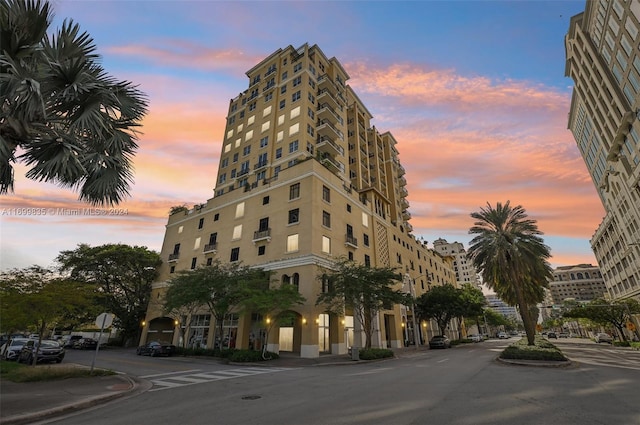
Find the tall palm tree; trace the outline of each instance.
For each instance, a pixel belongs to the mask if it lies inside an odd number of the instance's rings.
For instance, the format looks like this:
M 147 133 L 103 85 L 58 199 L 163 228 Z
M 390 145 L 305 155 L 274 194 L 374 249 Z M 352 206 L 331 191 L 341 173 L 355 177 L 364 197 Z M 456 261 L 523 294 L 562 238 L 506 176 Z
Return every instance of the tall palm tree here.
M 39 0 L 0 0 L 0 195 L 14 191 L 14 164 L 20 161 L 29 167 L 25 177 L 38 181 L 46 181 L 79 191 L 80 199 L 95 205 L 115 205 L 129 195 L 130 184 L 133 180 L 132 159 L 137 149 L 137 126 L 147 111 L 148 101 L 145 95 L 129 82 L 116 80 L 103 70 L 92 38 L 71 20 L 65 20 L 57 31 L 47 34 L 54 15 L 48 2 Z
M 494 209 L 489 203 L 478 212 L 470 214 L 476 221 L 468 233 L 477 235 L 472 239 L 468 252 L 487 286 L 495 291 L 498 296 L 506 302 L 518 306 L 523 320 L 529 345 L 533 345 L 537 315 L 534 318 L 535 304 L 543 300 L 544 290 L 553 274 L 548 261 L 550 250 L 541 237 L 535 220 L 529 219 L 523 207 L 517 206 L 512 208 L 508 200 L 504 205 L 498 202 Z

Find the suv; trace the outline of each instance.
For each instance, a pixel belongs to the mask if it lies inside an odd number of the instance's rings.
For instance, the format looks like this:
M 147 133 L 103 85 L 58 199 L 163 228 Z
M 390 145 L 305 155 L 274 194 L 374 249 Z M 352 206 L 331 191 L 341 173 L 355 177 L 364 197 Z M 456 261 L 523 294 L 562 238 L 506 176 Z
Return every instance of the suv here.
M 17 360 L 19 356 L 20 352 L 22 348 L 29 340 L 28 338 L 11 338 L 4 344 L 0 348 L 0 357 L 4 360 Z
M 602 342 L 611 344 L 613 341 L 613 339 L 609 334 L 605 333 L 598 333 L 595 337 L 595 341 L 596 343 L 600 343 Z
M 65 350 L 60 346 L 58 342 L 50 340 L 41 340 L 40 346 L 36 340 L 28 340 L 24 345 L 21 350 L 17 360 L 20 363 L 33 364 L 34 354 L 36 357 L 36 363 L 43 362 L 52 362 L 61 363 L 65 355 Z

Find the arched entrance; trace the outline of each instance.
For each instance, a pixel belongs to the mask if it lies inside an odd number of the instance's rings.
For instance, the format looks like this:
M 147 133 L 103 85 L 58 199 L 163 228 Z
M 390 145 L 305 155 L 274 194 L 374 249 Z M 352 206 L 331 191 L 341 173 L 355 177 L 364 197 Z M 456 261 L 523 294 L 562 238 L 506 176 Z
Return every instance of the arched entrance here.
M 279 351 L 295 353 L 300 354 L 302 337 L 302 316 L 298 313 L 294 311 L 285 311 L 278 316 L 278 323 L 279 327 L 278 334 L 278 343 Z
M 153 319 L 149 322 L 149 325 L 146 337 L 146 342 L 155 341 L 159 341 L 157 342 L 172 344 L 173 342 L 175 328 L 174 319 L 167 317 L 161 317 Z

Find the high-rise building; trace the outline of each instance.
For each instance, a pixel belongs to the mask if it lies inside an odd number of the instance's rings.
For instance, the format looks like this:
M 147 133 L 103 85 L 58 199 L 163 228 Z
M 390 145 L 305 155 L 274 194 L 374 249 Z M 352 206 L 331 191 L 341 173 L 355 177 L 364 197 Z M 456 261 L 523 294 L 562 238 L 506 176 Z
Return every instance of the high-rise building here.
M 605 209 L 606 214 L 590 241 L 606 285 L 608 297 L 612 299 L 640 298 L 640 33 L 640 0 L 586 1 L 585 11 L 573 17 L 565 40 L 566 56 L 565 74 L 573 79 L 574 85 L 568 123 Z
M 549 282 L 549 289 L 551 296 L 552 305 L 561 305 L 567 300 L 571 300 L 579 302 L 587 302 L 595 299 L 605 297 L 606 289 L 602 276 L 598 267 L 590 264 L 580 264 L 569 266 L 561 266 L 556 268 L 553 273 L 553 280 Z
M 481 289 L 481 285 L 477 271 L 471 259 L 467 258 L 467 254 L 463 244 L 459 242 L 448 243 L 446 239 L 440 238 L 433 242 L 433 247 L 435 251 L 444 256 L 451 256 L 454 258 L 453 263 L 454 271 L 456 275 L 456 279 L 458 286 L 465 284 L 471 284 Z
M 451 257 L 440 255 L 412 235 L 405 170 L 400 163 L 396 140 L 390 132 L 380 132 L 371 122 L 373 116 L 347 83 L 349 76 L 337 58 L 328 58 L 318 46 L 305 44 L 298 48 L 291 46 L 275 51 L 247 72 L 249 87 L 230 101 L 213 198 L 190 209 L 177 208 L 168 219 L 161 255 L 164 261 L 158 282 L 153 285 L 152 302 L 147 313 L 142 339 L 161 337 L 177 344 L 179 332 L 172 318 L 162 311 L 161 299 L 168 280 L 178 271 L 210 265 L 216 259 L 222 262 L 238 262 L 270 271 L 279 283 L 295 285 L 307 301 L 292 310 L 296 318 L 290 325 L 269 333 L 268 349 L 272 351 L 293 351 L 304 357 L 316 357 L 322 352 L 345 353 L 351 345 L 360 346 L 358 327 L 349 311 L 342 318 L 328 313 L 314 303 L 324 287 L 318 277 L 324 269 L 331 269 L 338 257 L 374 267 L 393 267 L 404 274 L 404 282 L 397 287 L 417 297 L 434 285 L 456 282 Z M 372 343 L 373 347 L 398 347 L 414 339 L 410 308 L 398 305 L 379 313 Z M 232 336 L 238 348 L 249 348 L 251 336 L 260 334 L 263 319 L 254 314 L 240 315 L 233 313 L 224 321 L 225 337 Z M 190 334 L 184 338 L 209 348 L 213 346 L 214 318 L 204 310 L 191 314 Z M 420 323 L 422 343 L 432 334 L 433 323 Z

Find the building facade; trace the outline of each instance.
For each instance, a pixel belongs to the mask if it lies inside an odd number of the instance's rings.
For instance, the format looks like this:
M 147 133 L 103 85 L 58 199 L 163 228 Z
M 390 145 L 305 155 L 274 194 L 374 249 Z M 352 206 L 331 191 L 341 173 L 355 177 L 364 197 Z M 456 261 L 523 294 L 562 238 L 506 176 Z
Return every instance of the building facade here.
M 640 298 L 640 65 L 640 0 L 588 0 L 584 12 L 572 17 L 568 33 L 565 39 L 566 59 L 565 74 L 573 79 L 574 85 L 568 123 L 606 212 L 605 216 L 592 237 L 591 244 L 603 276 L 609 299 Z
M 458 242 L 449 243 L 446 239 L 440 238 L 433 242 L 433 247 L 435 251 L 444 256 L 449 256 L 453 257 L 453 264 L 458 286 L 466 284 L 471 284 L 480 289 L 481 289 L 481 286 L 477 271 L 471 260 L 467 258 L 467 254 L 463 244 Z
M 598 298 L 603 298 L 607 292 L 603 277 L 598 267 L 590 264 L 579 264 L 570 266 L 560 266 L 555 269 L 553 275 L 553 281 L 549 281 L 549 290 L 551 297 L 551 304 L 557 306 L 561 305 L 567 300 L 573 300 L 579 302 L 588 302 Z
M 519 315 L 515 306 L 511 306 L 505 302 L 495 294 L 486 294 L 485 297 L 488 307 L 500 314 L 506 318 L 510 318 L 516 320 L 521 320 Z
M 180 333 L 174 318 L 164 316 L 161 297 L 174 273 L 212 264 L 214 260 L 236 262 L 270 271 L 277 283 L 294 283 L 307 302 L 293 309 L 295 319 L 292 324 L 269 333 L 268 349 L 272 351 L 291 351 L 303 357 L 317 357 L 321 353 L 346 353 L 350 346 L 361 346 L 359 327 L 348 311 L 343 318 L 328 313 L 314 303 L 322 290 L 321 271 L 332 268 L 338 257 L 374 267 L 392 267 L 405 274 L 398 287 L 417 297 L 434 285 L 456 282 L 452 257 L 440 255 L 412 235 L 406 181 L 393 134 L 379 131 L 371 122 L 372 115 L 347 82 L 350 77 L 336 58 L 328 58 L 318 46 L 306 44 L 297 48 L 291 46 L 277 50 L 247 72 L 248 88 L 230 101 L 213 198 L 190 209 L 177 209 L 168 219 L 161 255 L 164 261 L 158 282 L 153 285 L 152 299 L 143 330 L 142 341 L 161 337 L 177 344 Z M 379 313 L 372 343 L 373 347 L 398 347 L 415 338 L 410 308 L 398 305 Z M 233 314 L 224 323 L 225 339 L 232 337 L 237 348 L 254 348 L 253 337 L 261 332 L 263 318 L 251 314 L 241 315 Z M 204 310 L 187 319 L 192 326 L 187 339 L 209 348 L 214 346 L 214 318 Z M 422 343 L 432 334 L 433 324 L 421 322 L 419 336 Z

